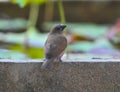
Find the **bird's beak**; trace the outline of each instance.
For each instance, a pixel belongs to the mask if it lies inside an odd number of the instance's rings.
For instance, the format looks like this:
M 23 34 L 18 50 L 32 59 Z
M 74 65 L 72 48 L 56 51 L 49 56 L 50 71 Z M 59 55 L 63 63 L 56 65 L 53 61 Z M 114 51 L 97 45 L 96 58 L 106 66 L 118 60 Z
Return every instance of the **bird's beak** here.
M 62 31 L 64 28 L 66 28 L 66 25 L 65 24 L 61 24 Z

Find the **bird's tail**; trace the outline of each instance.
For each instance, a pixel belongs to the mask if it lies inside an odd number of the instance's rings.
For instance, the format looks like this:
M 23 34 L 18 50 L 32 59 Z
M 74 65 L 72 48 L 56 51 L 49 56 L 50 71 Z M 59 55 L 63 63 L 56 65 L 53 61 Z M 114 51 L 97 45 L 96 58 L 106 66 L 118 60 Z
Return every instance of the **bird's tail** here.
M 49 68 L 51 64 L 52 61 L 53 63 L 53 59 L 47 60 L 49 59 L 45 59 L 42 61 L 44 61 L 41 67 L 43 69 Z

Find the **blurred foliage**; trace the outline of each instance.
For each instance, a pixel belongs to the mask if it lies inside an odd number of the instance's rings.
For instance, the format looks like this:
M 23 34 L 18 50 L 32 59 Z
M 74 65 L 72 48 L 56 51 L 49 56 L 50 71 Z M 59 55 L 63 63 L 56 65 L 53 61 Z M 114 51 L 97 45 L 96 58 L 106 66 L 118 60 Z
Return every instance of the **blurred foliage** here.
M 58 7 L 60 15 L 60 23 L 65 23 L 67 24 L 67 32 L 65 33 L 69 33 L 65 36 L 68 38 L 70 45 L 69 44 L 67 50 L 72 53 L 84 53 L 87 57 L 90 56 L 90 58 L 94 58 L 94 56 L 99 58 L 99 56 L 112 57 L 116 56 L 119 57 L 120 55 L 120 51 L 115 48 L 115 44 L 113 44 L 112 45 L 111 40 L 115 42 L 119 42 L 120 38 L 119 40 L 118 28 L 110 32 L 110 30 L 108 33 L 109 26 L 107 25 L 99 25 L 91 23 L 67 23 L 66 22 L 64 10 L 62 2 L 62 0 L 58 0 Z M 5 29 L 3 30 L 13 29 L 11 30 L 18 29 L 22 29 L 26 28 L 27 31 L 24 33 L 18 34 L 10 33 L 6 34 L 0 33 L 0 40 L 4 42 L 12 43 L 13 45 L 8 48 L 11 50 L 13 50 L 13 52 L 10 52 L 11 53 L 15 53 L 13 54 L 11 54 L 12 56 L 10 56 L 9 52 L 8 51 L 8 57 L 6 58 L 14 58 L 13 56 L 16 56 L 18 54 L 14 55 L 17 51 L 18 51 L 27 55 L 27 57 L 32 58 L 43 58 L 43 49 L 45 41 L 47 37 L 47 34 L 41 34 L 37 32 L 36 25 L 38 17 L 40 6 L 38 6 L 45 3 L 49 1 L 47 0 L 12 0 L 12 2 L 17 4 L 22 8 L 29 4 L 30 4 L 30 8 L 29 17 L 28 21 L 20 19 L 18 19 L 0 20 L 0 28 L 1 30 Z M 45 29 L 48 33 L 48 29 L 49 31 L 53 25 L 58 24 L 58 23 L 59 22 L 53 22 L 51 23 L 44 23 L 42 27 L 44 31 Z M 77 55 L 73 55 L 68 58 L 77 58 Z M 26 50 L 24 49 L 26 44 L 26 47 L 28 44 L 28 49 Z M 3 59 L 4 57 L 1 53 L 0 55 Z M 106 36 L 106 32 L 109 36 L 109 37 Z M 116 34 L 114 36 L 113 33 L 115 33 Z M 49 17 L 49 14 L 46 16 Z M 55 4 L 51 4 L 49 5 L 53 5 Z M 117 30 L 116 33 L 115 32 L 115 30 Z M 74 41 L 71 40 L 75 39 L 74 40 Z M 79 55 L 78 58 L 80 58 Z M 5 52 L 0 52 L 3 53 Z
M 22 29 L 26 29 L 27 25 L 27 21 L 24 19 L 19 18 L 15 19 L 6 19 L 6 20 L 4 19 L 0 19 L 0 30 L 11 30 Z
M 65 14 L 64 15 L 64 10 L 62 2 L 62 0 L 58 0 L 58 6 L 60 14 L 60 19 L 61 17 L 60 21 L 61 19 L 61 23 L 64 23 L 62 24 L 66 23 Z
M 42 25 L 42 29 L 47 31 L 48 32 L 51 28 L 53 26 L 56 24 L 61 23 L 65 23 L 67 24 L 66 35 L 67 33 L 66 37 L 67 37 L 70 44 L 68 45 L 67 49 L 70 53 L 71 51 L 70 55 L 69 59 L 82 58 L 84 54 L 85 58 L 99 58 L 100 56 L 105 57 L 119 57 L 120 55 L 120 50 L 115 48 L 117 43 L 117 47 L 120 46 L 120 21 L 119 21 L 114 25 L 110 28 L 109 29 L 109 25 L 101 25 L 90 23 L 67 23 L 66 22 L 65 14 L 64 9 L 62 2 L 64 0 L 58 0 L 57 4 L 60 17 L 60 22 L 53 22 L 45 23 Z M 44 57 L 43 50 L 44 44 L 48 34 L 45 33 L 45 34 L 38 33 L 38 31 L 36 28 L 36 24 L 38 19 L 40 7 L 40 5 L 47 3 L 46 5 L 49 5 L 46 10 L 51 10 L 48 12 L 46 11 L 46 17 L 49 17 L 49 16 L 52 18 L 54 7 L 53 1 L 51 4 L 51 0 L 11 0 L 12 3 L 17 4 L 22 8 L 28 5 L 30 5 L 29 17 L 27 21 L 23 19 L 17 18 L 19 19 L 0 19 L 0 30 L 9 30 L 26 29 L 26 32 L 21 34 L 11 33 L 3 34 L 5 33 L 0 33 L 0 41 L 6 42 L 11 44 L 13 45 L 6 49 L 10 49 L 10 51 L 2 50 L 0 50 L 0 58 L 7 58 L 11 59 L 12 58 L 16 59 L 32 58 L 42 58 Z M 25 46 L 27 47 L 28 44 L 28 48 L 29 49 L 25 50 Z M 21 54 L 21 53 L 25 53 L 26 54 L 25 56 Z M 72 53 L 77 53 L 75 54 L 71 54 Z M 48 9 L 48 8 L 52 8 L 52 9 Z M 21 52 L 19 53 L 17 51 Z M 49 18 L 47 19 L 50 20 Z M 80 54 L 82 53 L 83 55 Z
M 107 37 L 105 37 L 105 34 L 109 31 L 107 30 L 109 27 L 104 25 L 88 24 L 84 24 L 76 23 L 78 24 L 67 23 L 67 31 L 69 34 L 65 37 L 68 37 L 68 40 L 70 40 L 72 36 L 71 35 L 71 34 L 75 34 L 79 36 L 82 36 L 87 37 L 91 39 L 92 37 L 93 41 L 86 41 L 83 39 L 79 39 L 72 43 L 68 45 L 68 51 L 74 53 L 83 53 L 89 55 L 90 55 L 90 57 L 94 56 L 98 56 L 98 55 L 103 57 L 104 59 L 103 55 L 109 57 L 119 57 L 120 55 L 120 51 L 115 48 L 114 44 L 111 43 Z M 38 33 L 34 27 L 30 27 L 28 32 L 26 33 L 29 35 L 29 39 L 28 43 L 29 47 L 27 51 L 24 50 L 22 45 L 23 44 L 25 34 L 23 33 L 20 34 L 10 33 L 5 34 L 1 33 L 0 34 L 1 37 L 0 38 L 1 41 L 11 43 L 16 44 L 9 48 L 10 50 L 19 51 L 26 54 L 29 58 L 43 58 L 43 50 L 44 44 L 48 34 L 45 33 L 43 34 Z M 53 25 L 58 23 L 46 23 L 48 24 L 43 24 L 44 31 L 45 30 L 50 30 Z M 75 56 L 74 58 L 76 58 Z
M 39 47 L 43 47 L 46 39 L 47 38 L 47 34 L 42 34 L 38 33 L 34 27 L 31 27 L 27 33 L 29 36 L 29 43 L 28 41 L 29 45 L 30 46 Z M 23 44 L 25 34 L 23 33 L 18 34 L 20 33 L 11 33 L 3 34 L 5 33 L 0 33 L 1 38 L 0 36 L 0 41 L 11 43 L 18 44 Z
M 44 57 L 43 50 L 43 48 L 37 47 L 29 47 L 27 51 L 24 50 L 22 45 L 18 44 L 16 44 L 12 45 L 9 49 L 14 51 L 18 51 L 22 53 L 24 53 L 30 58 L 34 58 L 32 59 L 36 58 L 35 59 L 39 58 L 39 59 Z
M 34 4 L 32 3 L 37 4 L 43 4 L 49 0 L 10 0 L 13 2 L 11 3 L 16 3 L 22 8 L 27 5 L 30 4 Z
M 24 40 L 24 38 L 25 34 L 23 33 L 17 34 L 19 33 L 6 33 L 8 34 L 0 33 L 1 38 L 0 36 L 0 41 L 6 42 L 8 43 L 12 43 L 13 45 L 9 48 L 10 50 L 19 51 L 26 54 L 29 58 L 43 58 L 43 49 L 44 43 L 47 37 L 47 34 L 39 34 L 34 27 L 31 27 L 28 32 L 27 34 L 29 35 L 29 40 L 28 42 L 29 46 L 28 50 L 24 50 L 23 44 Z M 15 44 L 17 45 L 14 45 Z
M 23 54 L 18 51 L 7 50 L 5 49 L 0 49 L 0 59 L 30 59 L 25 55 Z
M 91 42 L 83 41 L 77 42 L 68 46 L 68 49 L 75 52 L 85 52 L 83 53 L 90 51 L 90 50 L 100 47 L 98 48 L 102 47 L 111 49 L 115 49 L 114 48 L 110 42 L 106 39 L 102 38 L 99 39 L 98 38 L 95 42 Z

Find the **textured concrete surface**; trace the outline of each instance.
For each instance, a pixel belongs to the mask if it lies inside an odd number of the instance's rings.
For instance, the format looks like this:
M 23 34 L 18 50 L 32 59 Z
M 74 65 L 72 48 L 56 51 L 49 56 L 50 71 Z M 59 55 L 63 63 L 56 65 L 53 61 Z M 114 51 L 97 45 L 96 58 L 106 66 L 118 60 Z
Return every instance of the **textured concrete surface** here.
M 0 63 L 0 92 L 120 92 L 120 63 L 106 63 L 99 63 L 77 62 L 63 62 L 61 63 L 55 63 L 50 69 L 42 70 L 41 69 L 41 63 Z

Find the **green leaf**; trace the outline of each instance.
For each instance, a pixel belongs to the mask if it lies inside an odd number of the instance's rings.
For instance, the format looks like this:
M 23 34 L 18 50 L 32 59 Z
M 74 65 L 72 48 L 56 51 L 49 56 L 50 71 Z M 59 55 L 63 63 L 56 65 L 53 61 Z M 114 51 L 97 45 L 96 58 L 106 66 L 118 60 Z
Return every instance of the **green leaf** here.
M 16 3 L 22 8 L 29 4 L 41 4 L 39 5 L 43 4 L 49 0 L 12 0 L 12 3 Z
M 37 47 L 31 47 L 31 45 L 28 49 L 28 50 L 25 51 L 22 45 L 18 44 L 15 44 L 11 46 L 10 49 L 11 50 L 16 51 L 20 51 L 18 52 L 24 53 L 30 58 L 34 59 L 35 57 L 35 59 L 38 58 L 39 58 L 39 59 L 44 57 L 43 50 L 43 48 Z

